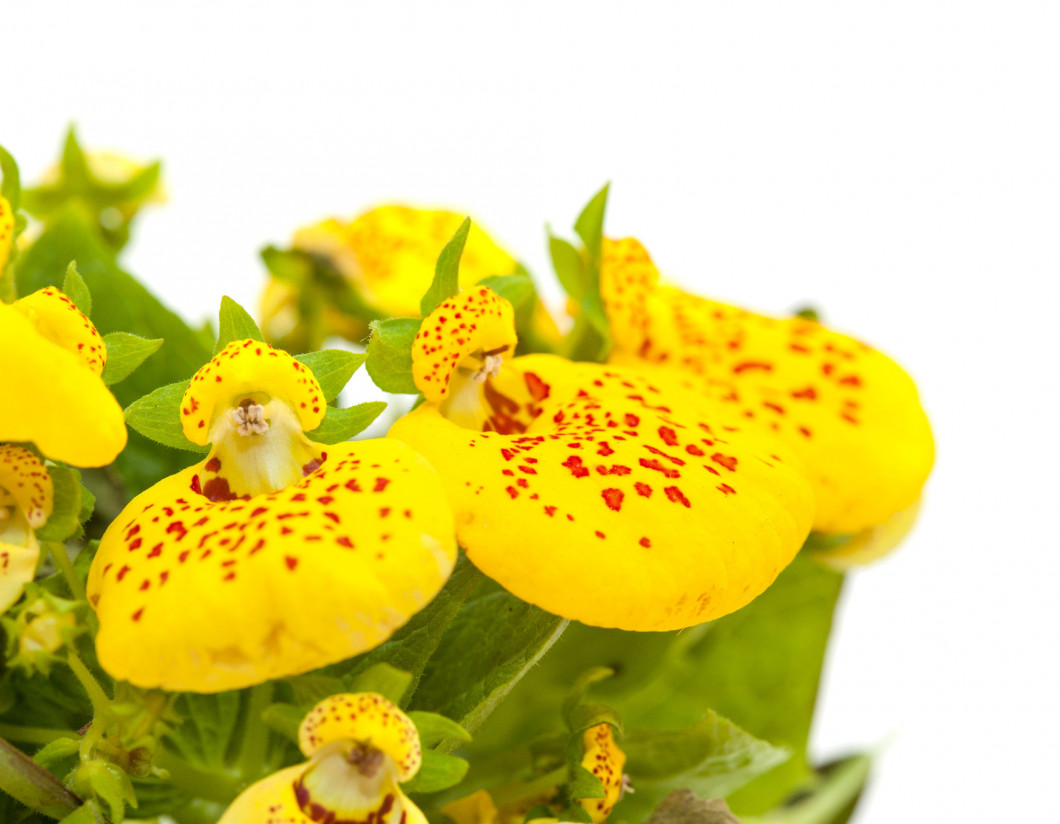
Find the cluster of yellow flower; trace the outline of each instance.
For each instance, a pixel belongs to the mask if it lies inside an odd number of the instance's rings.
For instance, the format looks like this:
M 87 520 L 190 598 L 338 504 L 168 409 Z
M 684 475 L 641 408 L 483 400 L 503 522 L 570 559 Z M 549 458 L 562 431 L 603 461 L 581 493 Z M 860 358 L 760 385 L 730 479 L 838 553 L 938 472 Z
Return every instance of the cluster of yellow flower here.
M 184 437 L 209 451 L 203 460 L 137 495 L 105 531 L 92 564 L 86 592 L 99 620 L 97 657 L 109 675 L 141 687 L 211 693 L 307 672 L 377 647 L 436 596 L 455 566 L 458 544 L 481 571 L 518 597 L 552 613 L 594 626 L 644 631 L 687 628 L 740 609 L 765 590 L 813 533 L 849 538 L 841 553 L 876 554 L 907 527 L 934 459 L 930 429 L 910 377 L 882 353 L 807 318 L 771 318 L 693 296 L 663 282 L 646 251 L 635 239 L 602 241 L 598 285 L 612 343 L 608 363 L 580 363 L 552 354 L 519 355 L 513 306 L 479 280 L 516 271 L 514 259 L 474 228 L 460 260 L 460 292 L 439 302 L 422 320 L 411 351 L 413 381 L 424 399 L 381 439 L 327 445 L 310 440 L 328 405 L 314 372 L 286 352 L 250 338 L 230 342 L 193 376 L 179 407 Z M 86 468 L 109 464 L 126 444 L 122 411 L 100 378 L 108 353 L 93 324 L 57 289 L 45 289 L 0 308 L 0 357 L 7 395 L 0 412 L 0 610 L 11 605 L 34 574 L 40 552 L 34 534 L 51 512 L 52 490 L 46 458 Z M 427 821 L 397 786 L 415 775 L 421 761 L 416 728 L 400 709 L 376 694 L 334 695 L 308 713 L 299 740 L 308 763 L 277 773 L 244 793 L 228 810 L 223 822 Z M 328 221 L 297 233 L 294 248 L 323 259 L 381 317 L 417 316 L 439 252 L 461 221 L 450 214 L 384 206 L 348 223 Z M 603 780 L 607 797 L 582 803 L 594 821 L 604 821 L 622 791 L 622 756 L 606 723 L 585 733 L 585 766 Z M 298 324 L 296 289 L 273 280 L 264 301 L 266 338 L 281 339 Z M 366 329 L 361 319 L 329 309 L 326 330 L 359 340 Z M 11 243 L 11 208 L 0 198 L 0 271 Z M 556 326 L 537 301 L 529 324 L 539 335 L 556 336 Z M 480 798 L 451 809 L 454 819 L 497 821 L 498 811 L 465 814 Z

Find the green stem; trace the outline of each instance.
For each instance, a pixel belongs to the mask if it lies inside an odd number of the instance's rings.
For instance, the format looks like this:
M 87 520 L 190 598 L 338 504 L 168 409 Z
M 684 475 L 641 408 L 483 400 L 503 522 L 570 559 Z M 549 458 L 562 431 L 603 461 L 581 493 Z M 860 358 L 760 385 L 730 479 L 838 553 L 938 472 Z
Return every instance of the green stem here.
M 68 738 L 80 741 L 80 737 L 76 731 L 39 727 L 29 727 L 5 724 L 0 724 L 0 738 L 31 744 L 46 744 L 61 738 Z
M 67 662 L 91 701 L 94 715 L 98 718 L 109 705 L 111 700 L 73 648 L 68 649 Z
M 224 773 L 203 770 L 193 766 L 166 749 L 159 749 L 153 759 L 153 765 L 168 772 L 168 782 L 192 797 L 227 805 L 235 798 L 242 786 L 242 782 L 230 775 Z
M 47 542 L 50 553 L 57 568 L 61 573 L 75 600 L 86 600 L 86 591 L 76 572 L 63 544 L 58 542 Z
M 274 686 L 271 682 L 255 686 L 251 690 L 246 715 L 245 724 L 236 764 L 241 774 L 247 779 L 252 781 L 264 774 L 270 729 L 262 720 L 262 715 L 271 704 L 273 699 Z

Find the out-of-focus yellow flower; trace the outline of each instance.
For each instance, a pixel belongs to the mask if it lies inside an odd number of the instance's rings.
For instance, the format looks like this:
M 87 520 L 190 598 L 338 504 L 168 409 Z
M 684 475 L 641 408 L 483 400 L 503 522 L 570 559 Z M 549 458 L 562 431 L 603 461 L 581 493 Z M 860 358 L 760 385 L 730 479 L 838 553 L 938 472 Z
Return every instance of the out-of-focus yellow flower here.
M 164 480 L 135 498 L 105 532 L 91 570 L 87 592 L 101 622 L 96 645 L 101 665 L 113 676 L 146 687 L 205 692 L 233 689 L 317 668 L 378 646 L 434 597 L 450 574 L 456 558 L 452 516 L 439 478 L 423 459 L 402 444 L 380 440 L 324 446 L 305 437 L 323 421 L 326 403 L 313 373 L 289 355 L 254 340 L 233 341 L 195 375 L 182 401 L 181 417 L 185 435 L 195 443 L 213 445 L 206 460 Z
M 412 721 L 397 706 L 375 693 L 333 695 L 319 704 L 303 720 L 299 735 L 301 752 L 310 760 L 303 764 L 285 769 L 249 787 L 233 802 L 218 824 L 309 824 L 359 822 L 378 824 L 426 824 L 427 818 L 406 796 L 398 784 L 409 781 L 419 770 L 422 758 L 418 734 Z
M 0 613 L 4 612 L 19 598 L 25 585 L 33 579 L 40 554 L 40 549 L 34 530 L 44 525 L 51 513 L 53 504 L 53 483 L 44 463 L 28 449 L 13 444 L 0 444 Z
M 600 824 L 606 820 L 622 796 L 625 786 L 623 771 L 626 759 L 625 755 L 614 741 L 611 724 L 602 723 L 585 731 L 583 735 L 584 754 L 581 763 L 584 768 L 594 774 L 602 783 L 605 794 L 604 798 L 580 799 L 579 802 L 590 816 L 595 824 Z
M 121 407 L 101 379 L 106 357 L 106 347 L 92 323 L 58 290 L 49 286 L 8 305 L 0 304 L 0 370 L 7 386 L 18 387 L 0 402 L 0 441 L 34 443 L 47 457 L 82 467 L 109 465 L 125 446 L 127 435 Z
M 456 824 L 500 824 L 500 814 L 489 792 L 485 790 L 479 790 L 472 794 L 448 803 L 440 811 Z
M 912 505 L 919 497 L 934 460 L 931 430 L 911 378 L 888 357 L 856 340 L 801 317 L 781 319 L 764 316 L 691 295 L 659 282 L 659 273 L 641 244 L 634 239 L 604 240 L 600 287 L 612 332 L 612 364 L 649 366 L 661 381 L 665 371 L 754 424 L 775 432 L 802 460 L 818 501 L 813 530 L 843 536 L 876 527 Z
M 15 229 L 14 212 L 8 200 L 0 195 L 0 274 L 1 276 L 8 262 L 14 241 L 14 233 Z
M 515 346 L 511 306 L 483 286 L 444 301 L 424 320 L 413 346 L 413 375 L 427 401 L 395 424 L 389 435 L 412 446 L 440 472 L 456 511 L 458 539 L 474 564 L 517 596 L 556 614 L 592 625 L 637 630 L 665 630 L 691 626 L 738 609 L 765 589 L 794 556 L 807 535 L 812 515 L 812 494 L 792 455 L 765 433 L 748 429 L 719 406 L 679 387 L 663 387 L 636 370 L 570 362 L 554 356 L 536 355 L 505 359 Z

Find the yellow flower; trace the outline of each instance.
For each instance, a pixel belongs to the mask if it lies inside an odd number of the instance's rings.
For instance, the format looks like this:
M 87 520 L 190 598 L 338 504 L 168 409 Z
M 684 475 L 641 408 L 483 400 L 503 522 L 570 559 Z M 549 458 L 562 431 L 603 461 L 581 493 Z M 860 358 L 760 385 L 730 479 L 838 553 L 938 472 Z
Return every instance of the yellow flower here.
M 195 375 L 182 401 L 181 418 L 185 435 L 196 444 L 213 444 L 207 459 L 155 485 L 132 501 L 104 534 L 88 580 L 88 594 L 101 622 L 96 646 L 101 664 L 112 676 L 146 687 L 207 692 L 232 689 L 321 667 L 377 646 L 431 600 L 449 576 L 456 559 L 452 517 L 439 479 L 423 459 L 402 444 L 381 440 L 323 446 L 304 436 L 319 425 L 325 413 L 323 394 L 312 372 L 289 355 L 254 340 L 233 341 Z
M 405 795 L 398 785 L 411 779 L 419 770 L 422 758 L 418 733 L 412 721 L 394 704 L 375 693 L 341 694 L 327 698 L 308 713 L 300 728 L 299 745 L 308 762 L 281 771 L 249 787 L 233 802 L 218 824 L 294 824 L 371 822 L 375 824 L 426 824 L 427 818 Z
M 12 444 L 0 444 L 0 613 L 5 611 L 18 600 L 25 585 L 33 579 L 40 554 L 40 549 L 34 530 L 44 525 L 51 513 L 53 502 L 53 483 L 43 462 L 29 450 Z
M 475 565 L 518 597 L 554 613 L 592 625 L 637 630 L 669 630 L 693 625 L 736 610 L 758 595 L 792 559 L 809 531 L 813 497 L 793 458 L 767 434 L 748 430 L 696 395 L 678 388 L 661 388 L 646 374 L 593 364 L 575 364 L 549 354 L 503 359 L 516 344 L 509 305 L 483 286 L 442 302 L 424 321 L 412 348 L 413 374 L 427 401 L 394 425 L 389 434 L 423 454 L 441 474 L 457 514 L 457 538 Z
M 584 754 L 581 763 L 584 768 L 594 774 L 602 782 L 605 793 L 604 798 L 582 799 L 578 801 L 596 824 L 604 822 L 622 796 L 625 786 L 623 770 L 626 759 L 625 755 L 615 742 L 610 724 L 602 723 L 585 731 L 583 735 Z
M 933 440 L 912 379 L 888 357 L 860 342 L 801 317 L 774 319 L 694 296 L 659 282 L 659 273 L 639 241 L 628 239 L 604 241 L 600 289 L 611 326 L 613 364 L 635 364 L 673 373 L 707 397 L 722 402 L 749 422 L 773 431 L 802 459 L 818 500 L 814 531 L 839 535 L 853 534 L 880 524 L 914 504 L 933 464 Z
M 14 232 L 15 228 L 14 213 L 8 200 L 0 194 L 0 275 L 1 277 L 9 259 L 14 240 Z
M 121 407 L 100 378 L 106 361 L 106 347 L 92 323 L 58 290 L 49 286 L 8 305 L 0 304 L 0 370 L 8 387 L 18 387 L 0 405 L 0 441 L 34 443 L 47 457 L 81 467 L 95 467 L 110 464 L 126 444 L 127 434 Z

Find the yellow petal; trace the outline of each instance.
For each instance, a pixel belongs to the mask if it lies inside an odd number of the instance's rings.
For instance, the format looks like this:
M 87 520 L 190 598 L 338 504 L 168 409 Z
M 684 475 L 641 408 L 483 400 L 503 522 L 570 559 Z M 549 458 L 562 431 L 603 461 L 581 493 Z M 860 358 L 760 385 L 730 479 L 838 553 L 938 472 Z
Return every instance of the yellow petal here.
M 482 789 L 472 794 L 448 803 L 441 808 L 441 812 L 456 824 L 499 824 L 499 812 L 489 792 Z
M 14 241 L 14 213 L 8 200 L 0 195 L 0 274 L 1 276 L 7 264 Z
M 694 394 L 678 389 L 663 391 L 644 375 L 591 364 L 572 364 L 555 356 L 535 355 L 511 360 L 486 394 L 495 404 L 490 433 L 464 429 L 444 418 L 436 405 L 425 403 L 395 424 L 389 435 L 410 444 L 441 473 L 457 514 L 458 540 L 480 569 L 520 598 L 559 615 L 593 625 L 634 630 L 667 630 L 689 626 L 732 612 L 758 595 L 792 559 L 809 531 L 813 497 L 795 461 L 765 433 L 743 430 Z
M 464 220 L 463 215 L 445 211 L 420 209 L 396 205 L 377 207 L 348 223 L 332 219 L 301 230 L 294 237 L 294 248 L 327 257 L 339 272 L 351 280 L 367 301 L 386 315 L 397 317 L 414 317 L 420 314 L 420 299 L 432 282 L 438 256 Z M 512 274 L 515 270 L 515 260 L 474 223 L 466 241 L 460 264 L 460 286 L 468 288 L 486 276 Z
M 214 502 L 199 493 L 208 460 L 163 481 L 135 498 L 105 532 L 91 570 L 87 591 L 100 619 L 97 647 L 100 663 L 112 676 L 145 687 L 208 692 L 233 689 L 321 667 L 378 646 L 434 597 L 449 576 L 456 558 L 452 518 L 440 480 L 421 457 L 393 441 L 368 441 L 316 447 L 324 452 L 322 465 L 302 480 L 274 493 Z
M 315 429 L 325 417 L 326 403 L 320 386 L 312 372 L 289 354 L 258 341 L 246 339 L 230 343 L 194 375 L 181 403 L 181 421 L 185 436 L 194 443 L 204 445 L 209 442 L 212 423 L 218 414 L 238 404 L 243 397 L 251 397 L 262 402 L 275 398 L 283 401 L 295 412 L 304 431 Z
M 814 531 L 850 535 L 880 524 L 917 501 L 934 459 L 933 439 L 913 381 L 895 362 L 861 342 L 801 318 L 778 319 L 748 312 L 658 284 L 658 274 L 640 243 L 627 239 L 605 242 L 600 289 L 612 324 L 612 363 L 669 368 L 689 386 L 739 411 L 745 419 L 774 432 L 802 459 L 818 500 Z
M 842 572 L 877 561 L 887 556 L 902 543 L 915 524 L 920 510 L 919 500 L 910 507 L 896 514 L 881 524 L 857 534 L 834 548 L 822 548 L 813 552 L 815 558 L 826 566 Z
M 0 305 L 0 370 L 5 386 L 12 388 L 0 402 L 0 441 L 33 442 L 47 457 L 81 467 L 94 467 L 109 464 L 125 446 L 127 436 L 122 409 L 94 370 L 79 356 L 46 338 L 15 305 Z
M 0 444 L 0 506 L 8 505 L 5 493 L 25 516 L 30 526 L 36 529 L 43 526 L 52 512 L 54 488 L 52 480 L 44 463 L 30 450 L 11 444 Z
M 404 782 L 412 778 L 420 768 L 422 756 L 418 733 L 413 721 L 394 704 L 377 693 L 356 693 L 330 696 L 319 703 L 307 714 L 299 729 L 299 746 L 305 756 L 311 756 L 330 742 L 347 739 L 363 742 L 391 757 L 397 766 L 397 781 Z
M 605 821 L 622 795 L 624 783 L 623 772 L 626 756 L 614 741 L 611 725 L 603 722 L 585 731 L 583 735 L 584 754 L 581 763 L 584 768 L 592 773 L 602 782 L 605 793 L 604 798 L 582 799 L 578 801 L 596 824 Z
M 487 287 L 476 287 L 444 301 L 423 320 L 412 347 L 412 368 L 415 384 L 429 402 L 440 403 L 449 395 L 451 380 L 458 369 L 473 372 L 486 367 L 486 357 L 500 355 L 513 350 L 517 342 L 512 305 Z
M 91 321 L 81 312 L 67 296 L 53 287 L 47 287 L 18 300 L 11 306 L 30 321 L 41 335 L 78 357 L 97 376 L 102 374 L 106 360 L 106 346 Z

